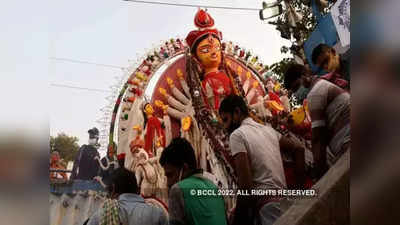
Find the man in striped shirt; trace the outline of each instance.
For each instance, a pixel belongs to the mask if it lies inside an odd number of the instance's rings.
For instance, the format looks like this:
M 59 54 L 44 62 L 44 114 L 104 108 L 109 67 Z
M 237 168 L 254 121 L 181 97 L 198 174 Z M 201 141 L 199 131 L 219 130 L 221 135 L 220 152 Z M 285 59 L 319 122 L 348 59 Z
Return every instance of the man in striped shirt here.
M 328 169 L 328 164 L 332 165 L 345 151 L 350 150 L 351 139 L 350 130 L 350 94 L 345 90 L 327 80 L 312 76 L 311 71 L 302 65 L 291 65 L 285 73 L 284 82 L 286 88 L 294 93 L 302 87 L 309 90 L 307 96 L 312 124 L 312 150 L 318 178 L 322 176 Z M 327 146 L 330 149 L 327 151 Z

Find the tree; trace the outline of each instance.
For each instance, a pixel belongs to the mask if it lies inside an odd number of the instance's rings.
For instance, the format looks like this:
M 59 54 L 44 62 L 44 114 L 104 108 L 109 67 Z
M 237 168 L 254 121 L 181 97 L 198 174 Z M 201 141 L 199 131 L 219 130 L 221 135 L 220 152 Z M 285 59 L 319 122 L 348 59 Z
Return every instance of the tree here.
M 314 1 L 318 9 L 322 14 L 326 14 L 331 6 L 337 1 L 335 0 L 284 0 L 286 3 L 284 12 L 274 21 L 268 22 L 271 24 L 276 25 L 276 29 L 281 32 L 281 37 L 290 40 L 292 45 L 290 46 L 283 46 L 280 51 L 283 53 L 289 52 L 300 57 L 305 61 L 305 58 L 303 48 L 303 43 L 307 40 L 317 24 L 316 18 L 312 11 L 312 1 Z M 294 11 L 292 11 L 286 6 L 290 5 Z
M 79 149 L 79 147 L 78 143 L 79 139 L 77 137 L 71 136 L 66 135 L 68 134 L 63 133 L 59 133 L 56 137 L 50 136 L 50 150 L 53 151 L 55 150 L 59 152 L 61 158 L 65 160 L 66 162 L 70 161 L 74 161 L 76 155 Z
M 276 26 L 276 28 L 281 34 L 282 38 L 290 40 L 292 46 L 282 46 L 280 52 L 284 54 L 289 53 L 300 58 L 304 62 L 306 62 L 306 58 L 303 49 L 305 41 L 307 40 L 317 24 L 316 18 L 312 11 L 311 2 L 312 0 L 284 0 L 286 1 L 284 13 L 278 16 L 275 21 L 270 21 L 269 23 Z M 280 61 L 272 64 L 270 67 L 270 71 L 279 82 L 283 82 L 283 76 L 288 67 L 288 65 L 295 62 L 294 58 L 285 58 Z M 336 0 L 330 0 L 326 1 L 322 0 L 314 0 L 318 8 L 321 13 L 324 14 L 328 12 L 330 6 L 336 2 Z M 292 6 L 295 12 L 301 14 L 301 20 L 297 21 L 289 21 L 289 14 L 294 14 L 286 6 L 290 4 Z M 290 100 L 292 105 L 302 104 L 292 97 Z
M 269 23 L 276 26 L 276 29 L 281 32 L 281 37 L 290 40 L 292 46 L 282 46 L 281 51 L 283 54 L 290 53 L 297 56 L 303 60 L 303 62 L 307 62 L 306 61 L 303 48 L 304 43 L 309 37 L 312 32 L 315 28 L 317 22 L 315 17 L 312 12 L 311 4 L 311 0 L 284 0 L 292 6 L 295 12 L 301 14 L 301 20 L 295 22 L 295 26 L 289 19 L 289 14 L 294 14 L 287 7 L 286 3 L 284 12 L 275 19 L 275 21 L 270 21 Z M 270 66 L 271 70 L 269 71 L 282 82 L 284 72 L 286 71 L 287 67 L 290 63 L 295 62 L 294 58 L 285 58 L 280 61 L 275 63 Z M 325 1 L 321 0 L 315 0 L 320 12 L 323 14 L 327 12 L 329 7 L 336 1 L 334 0 Z
M 284 58 L 279 62 L 275 63 L 270 66 L 270 70 L 276 79 L 281 83 L 283 83 L 283 76 L 289 65 L 289 64 L 293 62 L 293 59 L 291 58 Z

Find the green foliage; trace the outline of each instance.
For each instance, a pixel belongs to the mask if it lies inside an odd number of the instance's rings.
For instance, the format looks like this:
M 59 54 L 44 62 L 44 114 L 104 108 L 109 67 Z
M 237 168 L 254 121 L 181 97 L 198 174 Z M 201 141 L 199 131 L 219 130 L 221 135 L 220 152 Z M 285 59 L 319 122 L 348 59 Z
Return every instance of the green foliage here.
M 289 64 L 293 62 L 293 59 L 291 58 L 284 58 L 279 62 L 275 63 L 270 66 L 270 70 L 273 74 L 276 79 L 281 83 L 283 83 L 284 73 L 285 73 L 287 69 Z
M 290 27 L 288 20 L 287 9 L 279 16 L 277 18 L 274 22 L 269 23 L 276 25 L 276 29 L 281 32 L 281 36 L 292 41 L 291 46 L 284 46 L 280 49 L 282 53 L 287 53 L 289 50 L 291 54 L 295 54 L 301 56 L 302 54 L 297 50 L 303 48 L 303 44 L 308 38 L 311 33 L 314 29 L 316 25 L 316 21 L 315 17 L 312 12 L 310 1 L 306 0 L 291 0 L 290 3 L 294 8 L 296 12 L 300 13 L 302 16 L 302 20 L 296 24 L 296 27 Z
M 280 53 L 286 54 L 289 50 L 290 49 L 286 46 L 282 46 L 280 50 L 282 52 Z
M 286 54 L 288 53 L 299 56 L 305 60 L 303 49 L 303 45 L 316 26 L 316 19 L 312 12 L 311 4 L 311 0 L 291 0 L 290 3 L 294 8 L 296 12 L 300 13 L 302 16 L 302 20 L 296 24 L 296 27 L 290 27 L 288 20 L 287 11 L 284 9 L 284 13 L 277 17 L 275 21 L 269 23 L 275 25 L 276 25 L 276 29 L 280 31 L 283 37 L 287 37 L 291 42 L 291 46 L 281 46 L 281 53 Z M 285 58 L 278 62 L 270 65 L 270 71 L 273 75 L 278 81 L 283 82 L 283 76 L 288 67 L 290 63 L 294 62 L 293 58 Z M 323 12 L 323 13 L 327 11 L 326 8 Z
M 65 160 L 66 162 L 75 160 L 74 159 L 79 149 L 78 141 L 80 140 L 78 138 L 73 136 L 69 136 L 64 133 L 59 133 L 56 137 L 50 136 L 50 151 L 52 151 L 57 150 L 59 153 L 61 158 Z

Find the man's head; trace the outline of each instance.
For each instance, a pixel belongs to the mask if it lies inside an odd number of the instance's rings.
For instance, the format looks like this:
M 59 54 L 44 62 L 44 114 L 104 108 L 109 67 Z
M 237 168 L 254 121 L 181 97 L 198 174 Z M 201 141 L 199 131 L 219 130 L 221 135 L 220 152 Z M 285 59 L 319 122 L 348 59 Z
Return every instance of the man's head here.
M 93 128 L 89 130 L 88 129 L 89 137 L 89 142 L 88 140 L 89 145 L 96 145 L 98 143 L 99 135 L 99 130 L 95 127 Z
M 286 89 L 292 93 L 295 93 L 302 86 L 306 87 L 304 88 L 308 88 L 311 86 L 312 76 L 311 71 L 306 67 L 302 65 L 298 64 L 290 64 L 284 75 L 284 85 Z
M 334 72 L 338 70 L 339 70 L 340 64 L 340 58 L 339 56 L 333 48 L 325 44 L 319 44 L 318 46 L 313 49 L 312 56 L 312 60 L 314 64 L 318 66 L 320 70 L 324 70 L 328 72 Z
M 136 179 L 135 174 L 132 172 L 123 167 L 118 167 L 112 174 L 110 182 L 108 186 L 107 185 L 107 189 L 109 193 L 112 198 L 116 198 L 120 195 L 125 193 L 129 193 L 138 194 L 139 190 Z
M 60 156 L 58 152 L 59 151 L 53 151 L 51 154 L 51 162 L 53 162 L 54 163 L 59 161 L 60 160 Z
M 240 126 L 241 122 L 247 117 L 249 116 L 249 111 L 247 106 L 243 98 L 237 95 L 229 95 L 221 102 L 219 110 L 219 114 L 222 120 L 224 128 L 229 132 L 227 133 L 231 133 Z
M 160 163 L 164 169 L 168 187 L 169 189 L 173 185 L 178 182 L 183 178 L 184 178 L 190 173 L 197 168 L 196 158 L 195 155 L 194 150 L 190 143 L 186 139 L 182 138 L 174 138 L 168 146 L 164 150 L 161 155 L 160 159 Z

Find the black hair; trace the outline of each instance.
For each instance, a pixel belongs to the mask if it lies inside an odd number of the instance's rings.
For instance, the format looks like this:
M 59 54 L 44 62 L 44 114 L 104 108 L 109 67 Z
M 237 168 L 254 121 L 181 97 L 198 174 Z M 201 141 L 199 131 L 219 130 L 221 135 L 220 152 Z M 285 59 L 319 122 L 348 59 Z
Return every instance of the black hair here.
M 179 138 L 174 138 L 171 142 L 163 151 L 159 160 L 161 165 L 164 166 L 167 164 L 170 164 L 176 167 L 181 168 L 182 168 L 185 162 L 188 165 L 190 169 L 197 169 L 196 157 L 195 156 L 194 150 L 192 146 L 186 139 L 178 137 Z
M 312 61 L 315 65 L 316 64 L 318 57 L 323 53 L 328 51 L 332 49 L 331 47 L 325 44 L 319 44 L 318 46 L 313 49 L 312 56 Z
M 306 72 L 306 70 L 305 66 L 298 64 L 291 63 L 293 64 L 289 65 L 284 75 L 284 87 L 289 90 L 297 80 Z
M 246 103 L 243 98 L 243 97 L 236 95 L 233 94 L 228 96 L 221 102 L 219 109 L 219 112 L 220 114 L 224 112 L 225 113 L 233 113 L 236 108 L 239 108 L 241 112 L 244 116 L 248 116 L 249 114 L 249 110 Z
M 108 192 L 110 193 L 113 191 L 118 194 L 129 193 L 137 194 L 138 192 L 138 187 L 135 175 L 134 173 L 130 171 L 123 167 L 120 167 L 113 171 L 113 172 L 111 176 L 110 183 L 107 187 Z

